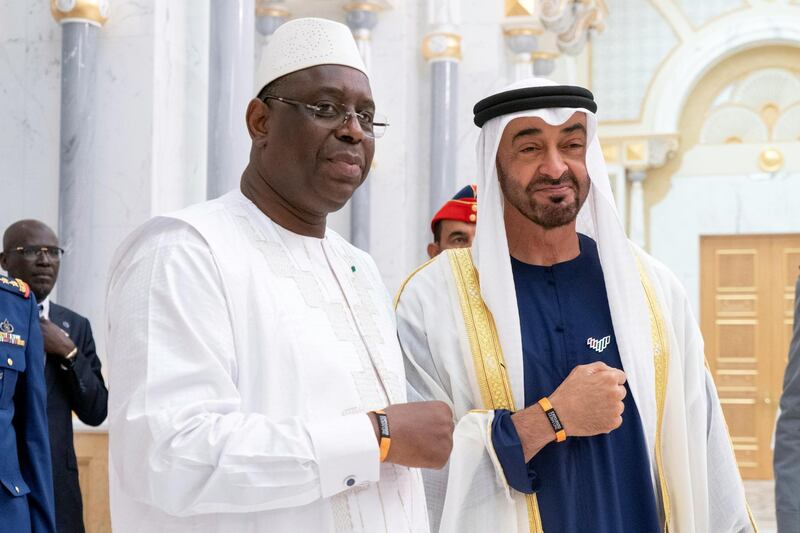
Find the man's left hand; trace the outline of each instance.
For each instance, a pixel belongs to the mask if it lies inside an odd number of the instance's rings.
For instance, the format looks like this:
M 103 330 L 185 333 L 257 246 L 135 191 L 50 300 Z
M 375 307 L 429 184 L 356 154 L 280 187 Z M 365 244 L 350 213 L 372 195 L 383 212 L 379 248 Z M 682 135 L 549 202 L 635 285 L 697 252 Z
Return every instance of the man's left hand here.
M 75 346 L 66 332 L 50 321 L 44 318 L 40 318 L 40 324 L 42 333 L 44 340 L 44 348 L 46 353 L 64 358 L 71 353 Z

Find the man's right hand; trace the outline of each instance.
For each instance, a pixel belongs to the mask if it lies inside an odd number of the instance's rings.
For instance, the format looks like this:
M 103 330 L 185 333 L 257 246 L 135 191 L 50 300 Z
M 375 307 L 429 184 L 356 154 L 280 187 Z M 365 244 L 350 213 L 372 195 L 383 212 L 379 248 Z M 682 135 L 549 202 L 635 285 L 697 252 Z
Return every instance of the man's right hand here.
M 624 373 L 601 362 L 597 362 L 586 365 L 577 365 L 549 398 L 550 402 L 561 422 L 568 437 L 579 436 L 592 436 L 610 432 L 621 426 L 624 407 L 623 400 L 626 394 L 625 384 L 626 378 Z M 545 446 L 555 438 L 555 433 L 542 409 L 537 403 L 513 414 L 512 419 L 521 441 L 526 463 Z
M 611 432 L 622 424 L 622 416 L 624 409 L 623 399 L 626 395 L 625 383 L 626 377 L 624 372 L 600 362 L 576 366 L 549 399 L 568 436 L 592 436 Z
M 446 403 L 439 401 L 425 401 L 391 405 L 383 409 L 387 416 L 391 437 L 391 444 L 386 461 L 410 467 L 439 469 L 443 467 L 449 458 L 453 443 L 452 435 L 454 430 L 454 424 L 451 410 Z M 376 432 L 376 438 L 379 434 L 376 417 L 370 413 L 370 418 Z

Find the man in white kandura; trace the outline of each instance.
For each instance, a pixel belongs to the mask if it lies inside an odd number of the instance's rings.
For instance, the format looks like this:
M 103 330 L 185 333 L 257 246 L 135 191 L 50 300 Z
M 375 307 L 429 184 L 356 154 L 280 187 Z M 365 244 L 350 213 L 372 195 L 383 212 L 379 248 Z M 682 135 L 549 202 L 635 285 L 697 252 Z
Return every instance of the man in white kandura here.
M 409 467 L 442 467 L 452 445 L 452 415 L 445 402 L 406 403 L 405 375 L 390 300 L 372 259 L 326 227 L 326 215 L 342 207 L 367 176 L 376 141 L 387 125 L 375 112 L 367 73 L 349 29 L 342 24 L 320 19 L 296 19 L 277 29 L 265 50 L 271 70 L 265 86 L 247 108 L 246 123 L 253 145 L 239 188 L 217 199 L 148 221 L 125 241 L 114 260 L 107 298 L 110 369 L 110 478 L 112 527 L 116 533 L 164 532 L 427 533 L 428 521 L 420 472 Z
M 594 97 L 588 90 L 535 79 L 523 80 L 477 103 L 474 123 L 482 128 L 477 147 L 481 212 L 472 249 L 448 250 L 415 273 L 397 296 L 398 329 L 412 397 L 443 400 L 451 404 L 457 421 L 448 475 L 424 475 L 433 527 L 449 533 L 538 531 L 566 533 L 660 532 L 695 533 L 752 531 L 753 526 L 714 384 L 704 364 L 703 341 L 684 291 L 674 276 L 662 265 L 628 241 L 618 217 L 598 139 Z

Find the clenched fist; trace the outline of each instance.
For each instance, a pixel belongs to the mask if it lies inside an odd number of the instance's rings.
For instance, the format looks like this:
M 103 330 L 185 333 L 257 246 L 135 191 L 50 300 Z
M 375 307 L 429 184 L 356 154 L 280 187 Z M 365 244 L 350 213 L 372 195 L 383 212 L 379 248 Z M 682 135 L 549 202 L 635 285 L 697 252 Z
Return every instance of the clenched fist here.
M 624 407 L 623 400 L 626 394 L 625 384 L 626 378 L 624 372 L 600 362 L 576 366 L 569 375 L 549 397 L 550 402 L 565 430 L 567 436 L 592 436 L 610 432 L 621 425 Z M 512 415 L 512 419 L 522 444 L 526 462 L 538 453 L 541 449 L 555 438 L 555 433 L 542 409 L 537 403 Z
M 425 401 L 391 405 L 385 408 L 391 435 L 391 444 L 386 461 L 410 467 L 439 469 L 443 467 L 449 458 L 453 443 L 452 436 L 454 429 L 452 411 L 446 403 L 439 401 Z M 377 438 L 379 434 L 375 414 L 370 415 Z
M 622 416 L 624 408 L 623 400 L 626 395 L 625 383 L 626 377 L 623 371 L 608 366 L 600 361 L 587 365 L 580 365 L 576 367 L 549 398 L 565 429 L 567 436 L 591 436 L 608 433 L 622 425 Z

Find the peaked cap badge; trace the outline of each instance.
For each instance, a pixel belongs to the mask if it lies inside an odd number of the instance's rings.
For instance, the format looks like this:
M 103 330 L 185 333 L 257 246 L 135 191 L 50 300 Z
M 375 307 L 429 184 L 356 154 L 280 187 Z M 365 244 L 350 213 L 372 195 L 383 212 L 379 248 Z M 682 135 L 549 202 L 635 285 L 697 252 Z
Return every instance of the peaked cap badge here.
M 606 336 L 598 340 L 592 337 L 587 338 L 587 346 L 599 353 L 602 353 L 608 346 L 610 344 L 611 338 L 610 336 Z

